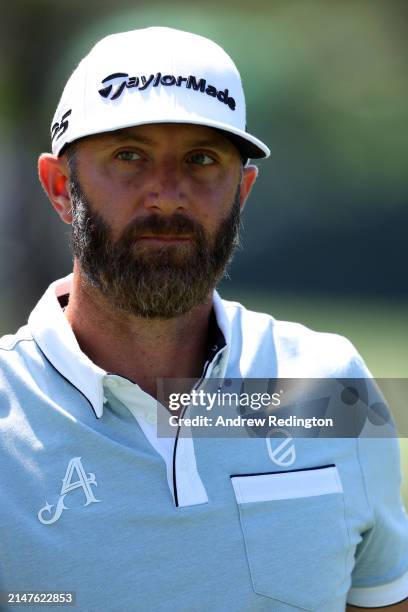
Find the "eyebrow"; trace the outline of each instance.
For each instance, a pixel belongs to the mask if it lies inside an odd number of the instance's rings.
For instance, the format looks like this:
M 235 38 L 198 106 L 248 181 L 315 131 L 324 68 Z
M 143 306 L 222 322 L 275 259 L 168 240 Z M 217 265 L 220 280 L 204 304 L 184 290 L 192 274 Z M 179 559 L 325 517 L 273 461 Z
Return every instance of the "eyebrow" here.
M 204 138 L 192 139 L 187 143 L 190 148 L 217 148 L 227 152 L 231 150 L 230 144 L 227 139 L 210 137 L 211 138 Z M 136 134 L 129 129 L 124 128 L 122 129 L 111 133 L 111 139 L 113 140 L 126 141 L 131 140 L 135 142 L 149 146 L 154 146 L 158 142 L 146 136 Z
M 206 139 L 191 141 L 191 146 L 201 148 L 218 148 L 225 151 L 230 151 L 230 143 L 226 140 L 216 138 L 214 139 Z
M 145 136 L 135 134 L 129 129 L 124 128 L 120 130 L 111 133 L 111 139 L 116 141 L 117 140 L 121 141 L 132 140 L 139 143 L 149 145 L 154 145 L 155 141 Z

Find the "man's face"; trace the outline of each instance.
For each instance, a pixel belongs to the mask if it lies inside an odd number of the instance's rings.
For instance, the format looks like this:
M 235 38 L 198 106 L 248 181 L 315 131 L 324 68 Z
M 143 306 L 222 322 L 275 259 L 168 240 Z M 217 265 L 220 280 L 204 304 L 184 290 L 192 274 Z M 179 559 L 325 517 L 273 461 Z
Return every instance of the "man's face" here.
M 70 163 L 70 189 L 73 210 L 72 241 L 73 252 L 87 281 L 99 290 L 117 309 L 136 316 L 165 319 L 180 315 L 203 303 L 222 276 L 237 243 L 241 205 L 240 182 L 242 171 L 239 153 L 231 143 L 215 130 L 199 126 L 162 124 L 128 129 L 87 138 L 78 144 L 76 155 Z

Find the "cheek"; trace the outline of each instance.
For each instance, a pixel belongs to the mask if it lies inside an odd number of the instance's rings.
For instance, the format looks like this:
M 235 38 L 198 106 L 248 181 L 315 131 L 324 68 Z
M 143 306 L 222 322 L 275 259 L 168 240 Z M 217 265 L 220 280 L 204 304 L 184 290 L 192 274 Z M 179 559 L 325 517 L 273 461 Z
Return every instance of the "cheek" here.
M 94 211 L 101 215 L 111 228 L 114 235 L 119 235 L 132 216 L 135 206 L 136 196 L 133 188 L 125 184 L 113 181 L 108 173 L 103 177 L 96 177 L 88 181 L 85 191 Z
M 229 214 L 233 205 L 235 198 L 237 186 L 232 184 L 228 185 L 208 185 L 204 188 L 196 190 L 192 196 L 192 202 L 199 202 L 199 210 L 198 215 L 209 231 L 213 231 L 218 228 L 221 221 L 225 219 Z

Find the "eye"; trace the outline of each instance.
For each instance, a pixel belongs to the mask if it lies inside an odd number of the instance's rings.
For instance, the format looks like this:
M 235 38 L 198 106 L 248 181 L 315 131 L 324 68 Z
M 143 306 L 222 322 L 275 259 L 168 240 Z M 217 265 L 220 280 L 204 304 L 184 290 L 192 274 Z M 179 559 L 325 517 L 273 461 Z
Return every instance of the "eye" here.
M 215 160 L 210 156 L 204 153 L 194 153 L 188 158 L 189 162 L 194 164 L 203 166 L 208 165 L 214 164 Z
M 120 160 L 128 162 L 137 161 L 141 159 L 141 155 L 135 151 L 127 150 L 126 150 L 118 152 L 116 156 Z

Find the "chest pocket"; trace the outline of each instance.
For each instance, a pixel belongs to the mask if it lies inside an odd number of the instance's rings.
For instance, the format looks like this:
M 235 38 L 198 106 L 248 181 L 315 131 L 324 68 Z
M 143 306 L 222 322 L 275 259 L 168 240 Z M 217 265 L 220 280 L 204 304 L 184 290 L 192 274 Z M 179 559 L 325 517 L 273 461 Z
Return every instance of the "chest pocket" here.
M 343 490 L 337 468 L 333 465 L 301 470 L 247 475 L 234 475 L 230 476 L 237 503 L 253 588 L 256 593 L 305 610 L 319 610 L 319 606 L 341 594 L 345 589 L 348 537 L 344 514 Z

